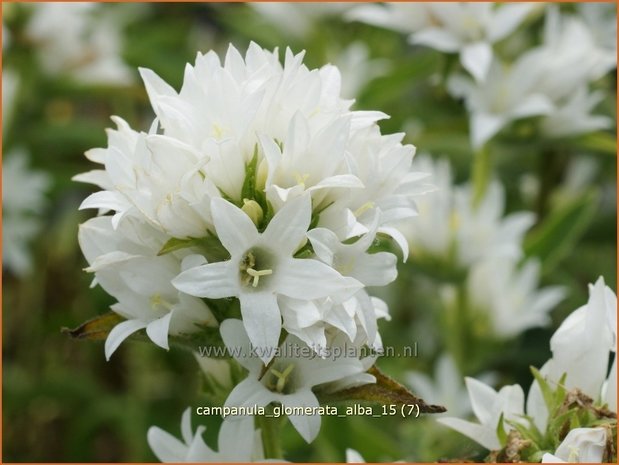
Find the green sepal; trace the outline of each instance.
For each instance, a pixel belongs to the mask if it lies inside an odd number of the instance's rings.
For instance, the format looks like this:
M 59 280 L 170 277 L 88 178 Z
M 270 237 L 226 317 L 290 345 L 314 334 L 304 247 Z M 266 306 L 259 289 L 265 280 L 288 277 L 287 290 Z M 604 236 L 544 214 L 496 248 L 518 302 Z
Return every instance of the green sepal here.
M 187 248 L 194 248 L 199 249 L 199 252 L 206 257 L 209 262 L 213 262 L 225 260 L 230 258 L 229 252 L 225 249 L 218 238 L 210 232 L 208 232 L 207 236 L 200 238 L 188 238 L 186 239 L 172 238 L 167 241 L 160 250 L 157 255 L 160 256 L 173 252 Z

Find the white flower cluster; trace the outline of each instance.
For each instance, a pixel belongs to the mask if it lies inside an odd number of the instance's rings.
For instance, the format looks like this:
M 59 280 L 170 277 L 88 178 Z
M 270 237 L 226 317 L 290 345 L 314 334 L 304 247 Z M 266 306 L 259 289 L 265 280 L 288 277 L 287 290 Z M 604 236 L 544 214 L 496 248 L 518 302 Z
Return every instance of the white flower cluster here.
M 398 226 L 417 214 L 413 197 L 427 190 L 423 174 L 411 170 L 414 147 L 401 144 L 403 134 L 381 135 L 377 121 L 388 116 L 380 112 L 350 111 L 352 101 L 340 99 L 340 74 L 333 65 L 311 70 L 302 64 L 303 55 L 286 51 L 283 67 L 276 52 L 267 51 L 252 43 L 244 57 L 231 45 L 222 64 L 216 53 L 198 54 L 195 65 L 187 65 L 182 88 L 177 92 L 150 70 L 140 69 L 156 117 L 148 133 L 135 131 L 122 118 L 113 118 L 119 128 L 108 131 L 108 147 L 89 150 L 85 156 L 104 167 L 76 176 L 76 180 L 94 184 L 103 189 L 86 198 L 80 208 L 97 208 L 102 215 L 81 225 L 78 240 L 98 283 L 119 302 L 111 308 L 126 319 L 112 330 L 105 344 L 108 359 L 123 340 L 142 328 L 154 343 L 168 349 L 168 335 L 180 335 L 218 326 L 229 351 L 250 373 L 233 391 L 226 404 L 318 405 L 312 387 L 336 382 L 340 388 L 373 382 L 375 378 L 365 373 L 374 360 L 346 356 L 335 361 L 323 357 L 341 345 L 381 347 L 376 320 L 389 316 L 385 303 L 369 295 L 366 286 L 384 286 L 396 278 L 396 255 L 371 248 L 380 239 L 392 237 L 408 256 L 408 246 Z M 216 317 L 203 299 L 239 299 L 242 322 L 224 314 Z M 291 416 L 291 421 L 308 442 L 319 432 L 319 416 Z M 281 348 L 292 344 L 311 351 L 305 359 L 293 359 Z M 254 350 L 240 355 L 234 350 L 248 345 Z M 280 346 L 282 328 L 288 335 Z M 262 371 L 269 364 L 268 376 Z
M 616 340 L 617 326 L 616 317 L 617 301 L 615 293 L 605 285 L 602 277 L 594 285 L 590 285 L 588 303 L 571 313 L 553 335 L 550 342 L 553 357 L 539 370 L 551 388 L 555 389 L 562 382 L 563 387 L 578 394 L 582 393 L 591 398 L 595 406 L 605 406 L 612 412 L 616 412 L 617 389 L 616 384 Z M 474 423 L 457 418 L 439 418 L 438 421 L 473 439 L 487 449 L 494 450 L 503 447 L 498 431 L 502 429 L 508 432 L 515 428 L 508 421 L 521 424 L 525 428 L 530 427 L 528 417 L 543 435 L 551 419 L 539 384 L 536 380 L 531 386 L 526 403 L 526 418 L 524 391 L 520 385 L 505 386 L 498 392 L 476 379 L 465 378 L 473 410 L 480 423 Z M 571 429 L 553 454 L 549 452 L 543 455 L 543 462 L 601 462 L 606 448 L 608 429 L 601 427 L 580 427 Z M 608 368 L 612 359 L 612 368 Z
M 26 31 L 27 36 L 36 45 L 40 62 L 45 72 L 53 76 L 66 74 L 79 82 L 91 84 L 104 84 L 127 85 L 133 81 L 133 76 L 129 68 L 121 59 L 121 37 L 117 19 L 110 17 L 103 12 L 101 6 L 90 2 L 60 3 L 33 3 L 29 6 L 32 10 Z
M 564 291 L 557 286 L 537 290 L 540 276 L 540 263 L 533 258 L 520 263 L 523 257 L 522 243 L 524 235 L 534 222 L 534 214 L 530 212 L 517 212 L 504 216 L 505 195 L 503 186 L 496 180 L 491 183 L 482 199 L 475 206 L 472 186 L 468 184 L 457 186 L 453 184 L 450 165 L 447 160 L 434 161 L 426 156 L 418 156 L 415 161 L 415 166 L 422 171 L 432 173 L 432 181 L 437 187 L 437 191 L 424 194 L 417 202 L 420 213 L 406 233 L 410 243 L 411 254 L 417 260 L 433 260 L 466 272 L 466 284 L 468 305 L 475 311 L 487 316 L 492 327 L 492 332 L 501 338 L 512 337 L 531 327 L 546 324 L 548 319 L 547 314 L 564 296 Z M 454 291 L 451 286 L 444 286 L 442 296 L 446 305 L 456 305 Z
M 2 244 L 3 267 L 20 277 L 29 273 L 32 268 L 32 262 L 30 248 L 30 243 L 41 228 L 41 221 L 40 216 L 46 205 L 45 193 L 49 188 L 51 183 L 49 177 L 44 173 L 31 170 L 28 166 L 28 156 L 24 151 L 17 149 L 4 156 L 2 171 Z
M 473 148 L 478 149 L 512 121 L 533 116 L 541 116 L 540 131 L 548 137 L 560 137 L 588 132 L 609 127 L 613 124 L 609 118 L 590 114 L 602 98 L 602 94 L 590 91 L 590 83 L 600 78 L 616 66 L 616 40 L 615 5 L 610 3 L 579 4 L 577 14 L 561 14 L 557 5 L 547 6 L 529 3 L 507 4 L 453 2 L 449 3 L 388 3 L 384 5 L 363 5 L 347 13 L 349 18 L 410 34 L 410 43 L 425 45 L 446 53 L 459 53 L 462 66 L 474 79 L 455 73 L 449 77 L 449 90 L 455 97 L 464 98 L 470 115 L 470 131 Z M 546 25 L 542 44 L 521 52 L 513 62 L 505 62 L 498 50 L 497 44 L 512 35 L 525 20 L 546 7 Z

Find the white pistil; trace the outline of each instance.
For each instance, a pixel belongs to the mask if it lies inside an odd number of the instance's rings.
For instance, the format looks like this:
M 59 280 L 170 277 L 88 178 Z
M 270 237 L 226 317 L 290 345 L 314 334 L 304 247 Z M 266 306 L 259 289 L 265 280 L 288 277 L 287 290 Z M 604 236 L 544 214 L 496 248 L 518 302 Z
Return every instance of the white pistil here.
M 575 462 L 579 461 L 579 459 L 580 451 L 578 447 L 574 445 L 569 445 L 571 446 L 568 446 L 569 451 L 568 462 Z
M 172 309 L 173 305 L 164 299 L 163 299 L 159 293 L 158 293 L 151 295 L 150 301 L 151 307 L 154 311 L 159 306 L 160 306 L 168 310 Z
M 248 274 L 253 278 L 252 285 L 254 288 L 258 285 L 260 277 L 270 275 L 274 272 L 270 269 L 260 270 L 255 270 L 252 268 L 248 268 L 246 271 L 247 275 Z
M 309 177 L 310 176 L 309 174 L 305 174 L 301 175 L 301 174 L 297 172 L 298 173 L 294 173 L 295 181 L 296 179 L 297 184 L 301 186 L 305 189 L 305 183 Z
M 364 213 L 369 210 L 373 208 L 375 206 L 374 202 L 369 201 L 362 205 L 353 212 L 354 216 L 358 218 L 359 217 Z
M 295 364 L 289 364 L 282 373 L 277 370 L 273 369 L 270 370 L 273 375 L 278 379 L 275 386 L 275 390 L 280 393 L 284 390 L 286 383 L 288 377 L 294 368 Z

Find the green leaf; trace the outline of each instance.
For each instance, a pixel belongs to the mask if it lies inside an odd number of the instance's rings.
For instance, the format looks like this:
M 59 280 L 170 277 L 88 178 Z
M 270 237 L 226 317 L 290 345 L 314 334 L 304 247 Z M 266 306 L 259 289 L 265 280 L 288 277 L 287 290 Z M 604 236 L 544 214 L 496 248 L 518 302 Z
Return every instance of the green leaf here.
M 194 247 L 200 249 L 200 252 L 206 257 L 209 262 L 220 261 L 230 258 L 228 251 L 223 246 L 217 237 L 209 232 L 207 236 L 200 238 L 190 238 L 186 239 L 172 238 L 166 242 L 158 253 L 159 256 L 186 248 Z
M 608 155 L 616 156 L 617 152 L 617 146 L 616 135 L 606 132 L 599 131 L 585 135 L 574 140 L 575 149 L 582 149 L 597 152 Z
M 221 336 L 218 328 L 202 326 L 200 331 L 193 333 L 169 336 L 169 342 L 171 346 L 180 348 L 196 352 L 200 355 L 218 359 L 229 359 L 230 357 Z
M 429 405 L 422 399 L 417 397 L 406 388 L 391 378 L 384 374 L 375 366 L 374 366 L 367 371 L 376 378 L 376 384 L 368 384 L 331 393 L 319 395 L 320 404 L 325 404 L 355 402 L 355 403 L 364 402 L 371 404 L 400 406 L 405 405 L 416 405 L 420 413 L 442 413 L 446 411 L 445 407 L 437 405 Z
M 598 192 L 592 192 L 574 200 L 551 213 L 544 222 L 525 239 L 524 249 L 527 256 L 536 256 L 541 259 L 544 272 L 550 272 L 567 256 L 573 252 L 574 248 L 592 221 L 598 205 Z
M 172 238 L 167 241 L 159 251 L 157 255 L 160 256 L 179 250 L 190 247 L 198 246 L 200 239 L 192 238 L 186 239 Z
M 504 427 L 504 414 L 502 411 L 501 414 L 499 418 L 496 431 L 499 441 L 502 446 L 505 446 L 507 442 L 507 433 Z
M 546 379 L 535 367 L 531 366 L 530 369 L 541 390 L 543 397 L 544 401 L 549 412 L 553 412 L 555 405 L 554 398 L 554 394 L 551 388 Z
M 216 358 L 229 358 L 218 328 L 200 326 L 200 330 L 194 333 L 169 336 L 169 342 L 171 346 L 199 352 L 200 348 L 209 347 L 209 356 Z M 74 329 L 62 328 L 62 332 L 75 339 L 95 341 L 102 341 L 106 339 L 112 329 L 119 323 L 127 320 L 121 316 L 111 311 L 86 321 Z M 141 330 L 129 337 L 129 340 L 140 341 L 148 341 L 145 331 Z

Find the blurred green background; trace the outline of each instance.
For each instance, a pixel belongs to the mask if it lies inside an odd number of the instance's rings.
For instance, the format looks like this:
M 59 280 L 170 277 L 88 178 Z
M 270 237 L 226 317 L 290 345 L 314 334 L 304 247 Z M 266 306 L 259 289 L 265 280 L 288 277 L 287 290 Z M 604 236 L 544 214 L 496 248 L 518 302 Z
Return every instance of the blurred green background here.
M 448 158 L 452 162 L 458 182 L 469 178 L 472 154 L 468 140 L 468 121 L 465 109 L 438 84 L 451 64 L 446 56 L 432 49 L 409 46 L 404 35 L 358 23 L 343 22 L 336 16 L 322 15 L 300 36 L 274 26 L 247 4 L 162 4 L 110 4 L 100 5 L 122 25 L 122 57 L 135 72 L 133 85 L 112 86 L 77 83 L 66 76 L 46 76 L 36 59 L 35 46 L 24 31 L 30 13 L 26 5 L 3 5 L 3 23 L 10 32 L 10 46 L 3 51 L 3 67 L 13 69 L 21 76 L 11 121 L 4 129 L 3 153 L 20 146 L 28 151 L 33 169 L 50 173 L 52 181 L 41 232 L 32 244 L 34 271 L 23 278 L 3 272 L 3 462 L 155 461 L 146 441 L 146 430 L 154 424 L 178 436 L 181 412 L 188 406 L 206 405 L 208 400 L 201 396 L 198 369 L 192 354 L 174 350 L 167 352 L 149 343 L 125 343 L 106 363 L 102 343 L 75 341 L 60 332 L 106 311 L 113 300 L 99 288 L 89 288 L 91 277 L 81 270 L 86 266 L 77 243 L 77 225 L 92 215 L 77 208 L 93 188 L 70 181 L 71 177 L 94 167 L 82 156 L 85 150 L 107 144 L 104 128 L 111 126 L 109 115 L 121 115 L 133 128 L 147 130 L 152 113 L 136 71 L 138 66 L 151 68 L 178 89 L 185 64 L 193 61 L 197 50 L 224 52 L 230 42 L 243 51 L 251 39 L 266 48 L 290 46 L 294 51 L 307 50 L 305 62 L 310 68 L 334 61 L 347 45 L 363 40 L 371 58 L 386 60 L 383 74 L 362 87 L 354 108 L 383 111 L 392 117 L 380 123 L 384 133 L 407 131 L 406 141 L 417 146 L 418 151 Z M 587 156 L 600 166 L 593 186 L 599 197 L 574 244 L 551 271 L 543 275 L 543 282 L 568 286 L 569 294 L 553 313 L 553 327 L 530 330 L 491 353 L 484 362 L 484 370 L 497 372 L 497 385 L 516 382 L 530 385 L 529 365 L 540 366 L 549 356 L 548 340 L 554 329 L 570 311 L 587 302 L 587 284 L 602 274 L 612 288 L 616 280 L 616 164 L 614 134 L 607 133 L 556 142 L 549 157 L 541 156 L 550 149 L 528 138 L 497 137 L 493 146 L 496 171 L 507 189 L 507 211 L 538 209 L 541 223 L 552 198 L 543 199 L 542 207 L 526 203 L 519 191 L 521 177 L 527 173 L 541 178 L 549 193 L 560 184 L 571 157 Z M 434 461 L 444 457 L 479 458 L 479 449 L 469 440 L 436 424 L 432 419 L 325 419 L 317 440 L 309 446 L 289 427 L 285 428 L 286 459 L 293 461 L 343 461 L 345 447 L 357 449 L 369 461 L 415 460 Z M 418 342 L 418 358 L 387 358 L 378 362 L 382 370 L 398 380 L 410 369 L 430 372 L 446 337 L 436 320 L 437 295 L 429 271 L 413 263 L 402 267 L 398 281 L 380 293 L 391 304 L 392 321 L 379 323 L 384 342 L 397 348 Z M 600 83 L 607 95 L 600 111 L 616 117 L 616 78 L 609 78 Z M 206 443 L 216 444 L 217 419 L 193 418 L 207 423 Z M 534 34 L 539 34 L 539 21 L 529 25 Z M 527 131 L 526 125 L 513 131 Z

